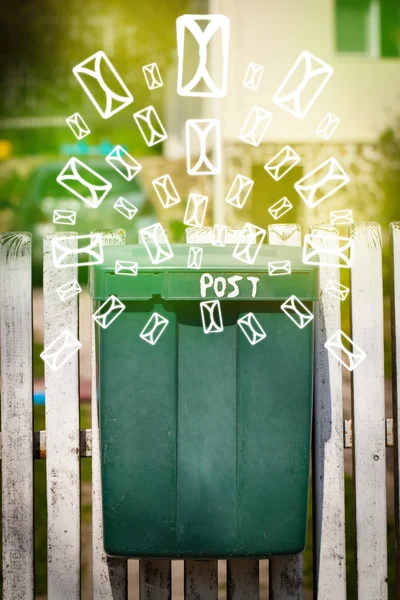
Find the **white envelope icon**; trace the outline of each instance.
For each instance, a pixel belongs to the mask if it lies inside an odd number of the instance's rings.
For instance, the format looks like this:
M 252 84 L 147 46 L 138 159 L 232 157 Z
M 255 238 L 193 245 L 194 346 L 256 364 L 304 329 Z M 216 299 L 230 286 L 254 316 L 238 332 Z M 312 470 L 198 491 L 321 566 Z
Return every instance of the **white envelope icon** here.
M 166 174 L 154 180 L 153 179 L 152 184 L 159 199 L 163 207 L 167 209 L 171 207 L 180 202 L 180 198 L 178 193 L 169 174 Z
M 268 211 L 275 220 L 279 219 L 281 217 L 294 207 L 293 206 L 289 200 L 285 197 L 282 198 L 282 199 L 277 202 L 268 209 Z
M 253 63 L 249 63 L 243 83 L 243 86 L 249 89 L 253 90 L 257 90 L 261 80 L 264 70 L 264 66 Z
M 158 264 L 167 260 L 171 259 L 174 255 L 165 232 L 161 224 L 157 223 L 140 230 L 139 234 L 141 240 L 145 246 L 151 260 L 153 264 Z
M 328 294 L 340 300 L 340 301 L 344 301 L 347 297 L 350 291 L 349 288 L 333 280 L 329 280 L 324 290 Z
M 55 209 L 53 212 L 53 223 L 55 224 L 70 225 L 74 225 L 76 222 L 76 211 Z
M 233 257 L 249 264 L 253 264 L 256 259 L 263 242 L 266 235 L 266 230 L 249 223 L 246 223 L 244 227 L 240 238 L 233 252 Z
M 331 113 L 327 113 L 321 122 L 316 131 L 317 135 L 326 140 L 330 139 L 330 138 L 340 122 L 340 119 Z
M 331 211 L 330 214 L 330 221 L 332 225 L 336 225 L 351 224 L 353 223 L 353 214 L 351 209 L 347 210 Z
M 239 139 L 253 146 L 258 147 L 271 121 L 272 117 L 271 113 L 257 106 L 253 106 L 250 111 L 239 134 Z
M 114 204 L 113 206 L 117 211 L 128 219 L 130 220 L 134 218 L 134 217 L 138 211 L 137 207 L 136 207 L 131 203 L 122 197 L 120 197 Z
M 201 268 L 203 253 L 203 249 L 204 248 L 200 247 L 191 246 L 189 249 L 188 259 L 187 266 L 189 268 L 195 269 L 199 269 Z
M 148 88 L 152 90 L 159 88 L 163 86 L 163 82 L 159 71 L 157 63 L 152 63 L 142 67 L 143 72 L 145 77 Z
M 349 371 L 353 371 L 366 357 L 366 353 L 360 348 L 342 331 L 339 330 L 331 336 L 324 345 L 327 350 Z
M 129 91 L 121 78 L 104 52 L 99 51 L 73 68 L 73 73 L 100 114 L 106 120 L 133 102 L 133 96 Z M 112 89 L 108 86 L 112 81 Z M 94 82 L 97 82 L 95 87 L 94 91 Z
M 253 313 L 248 313 L 242 317 L 237 320 L 237 323 L 248 340 L 252 346 L 260 342 L 267 337 L 267 335 L 259 322 Z
M 306 234 L 304 238 L 303 255 L 303 263 L 312 265 L 327 266 L 341 268 L 350 268 L 352 263 L 354 246 L 354 241 L 352 238 L 324 235 Z
M 165 317 L 156 312 L 154 312 L 148 321 L 140 334 L 140 338 L 152 345 L 155 345 L 158 340 L 167 326 L 169 322 Z
M 226 16 L 217 14 L 207 15 L 183 15 L 176 20 L 177 37 L 178 71 L 177 93 L 182 96 L 214 97 L 218 98 L 226 95 L 229 48 L 229 33 L 230 21 Z M 213 43 L 213 59 L 214 67 L 212 76 L 208 70 L 208 65 L 210 61 L 208 55 L 208 45 Z M 197 42 L 198 62 L 196 70 L 193 75 L 193 41 Z M 218 77 L 214 74 L 218 73 Z
M 130 276 L 136 276 L 138 273 L 138 264 L 137 262 L 129 261 L 124 261 L 116 260 L 115 267 L 115 274 Z
M 206 213 L 208 201 L 208 197 L 199 194 L 191 193 L 189 196 L 184 217 L 183 223 L 188 226 L 201 227 L 203 226 L 204 221 Z
M 288 145 L 287 145 L 272 158 L 269 162 L 264 165 L 264 169 L 272 176 L 275 181 L 279 181 L 283 177 L 295 166 L 299 163 L 301 159 L 299 155 Z
M 40 355 L 41 357 L 48 367 L 55 371 L 59 370 L 81 347 L 81 343 L 67 330 L 61 334 L 48 346 L 44 350 Z
M 137 124 L 146 143 L 150 147 L 167 140 L 168 136 L 156 111 L 153 106 L 149 106 L 133 114 L 133 116 Z
M 72 157 L 57 177 L 57 182 L 92 208 L 97 208 L 108 193 L 112 189 L 112 184 L 82 162 L 78 158 Z
M 309 52 L 304 50 L 298 58 L 293 66 L 289 71 L 283 82 L 273 97 L 273 102 L 283 109 L 289 112 L 298 118 L 304 118 L 334 72 L 333 68 Z
M 335 158 L 330 158 L 297 182 L 295 183 L 294 187 L 308 207 L 312 208 L 328 198 L 348 183 L 350 179 Z
M 254 181 L 242 175 L 238 174 L 235 178 L 228 193 L 226 198 L 226 202 L 237 208 L 243 208 L 244 205 L 251 191 L 254 184 Z
M 126 308 L 124 304 L 115 296 L 111 295 L 97 310 L 93 315 L 93 319 L 104 329 L 108 328 L 111 324 Z
M 220 224 L 214 224 L 213 230 L 212 245 L 215 246 L 224 247 L 226 243 L 227 227 L 226 225 Z
M 62 302 L 63 302 L 73 297 L 81 292 L 82 290 L 77 280 L 74 279 L 59 287 L 56 290 Z
M 66 119 L 66 123 L 67 123 L 77 139 L 80 140 L 90 134 L 90 130 L 79 113 L 77 112 L 71 116 Z
M 213 300 L 211 301 L 206 301 L 200 302 L 200 307 L 204 334 L 223 332 L 223 326 L 220 302 L 219 300 Z
M 101 234 L 91 234 L 91 235 L 56 237 L 52 238 L 52 251 L 53 263 L 55 268 L 66 268 L 83 266 L 97 264 L 102 264 L 104 260 L 102 238 Z M 79 247 L 71 250 L 70 244 L 73 239 L 77 241 Z M 87 259 L 79 263 L 79 257 L 84 257 Z M 79 246 L 82 242 L 81 248 Z
M 187 171 L 189 175 L 215 175 L 221 173 L 221 157 L 220 122 L 216 119 L 195 119 L 186 121 L 186 143 L 187 165 Z
M 131 181 L 140 171 L 143 167 L 122 147 L 118 145 L 106 156 L 106 161 L 123 176 L 126 180 Z
M 282 261 L 268 262 L 268 271 L 270 276 L 274 276 L 285 275 L 291 274 L 291 262 L 287 260 Z
M 281 310 L 301 329 L 302 329 L 306 326 L 313 320 L 314 316 L 310 310 L 294 295 L 293 295 L 285 301 L 281 306 Z

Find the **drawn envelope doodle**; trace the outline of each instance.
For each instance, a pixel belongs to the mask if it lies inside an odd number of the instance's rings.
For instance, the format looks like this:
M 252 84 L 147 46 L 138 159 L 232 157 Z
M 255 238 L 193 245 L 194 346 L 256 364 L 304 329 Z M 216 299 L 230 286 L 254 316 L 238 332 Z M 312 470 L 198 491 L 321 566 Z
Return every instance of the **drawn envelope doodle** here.
M 225 201 L 235 207 L 242 209 L 251 191 L 254 184 L 254 181 L 248 178 L 243 175 L 237 174 L 229 190 Z
M 237 243 L 233 252 L 233 257 L 243 262 L 250 264 L 254 263 L 266 235 L 266 230 L 263 229 L 250 223 L 246 223 L 242 231 L 241 237 Z
M 136 207 L 131 203 L 127 200 L 122 197 L 119 197 L 112 207 L 128 219 L 130 220 L 134 218 L 134 217 L 138 211 L 137 207 Z
M 142 68 L 148 88 L 151 90 L 157 89 L 163 86 L 163 82 L 161 76 L 157 63 L 152 63 L 142 67 Z
M 191 246 L 189 249 L 188 259 L 187 263 L 187 267 L 193 269 L 200 269 L 202 264 L 203 251 L 203 247 L 199 247 Z
M 272 158 L 269 162 L 264 165 L 264 168 L 267 172 L 275 181 L 279 181 L 281 179 L 295 166 L 299 163 L 301 159 L 299 155 L 288 145 L 287 145 Z
M 354 245 L 354 241 L 352 238 L 331 236 L 327 235 L 306 234 L 304 237 L 303 254 L 303 263 L 312 265 L 327 266 L 341 268 L 350 268 L 352 264 Z
M 345 210 L 331 211 L 330 214 L 330 221 L 332 225 L 336 225 L 351 224 L 353 223 L 353 213 L 351 209 L 347 209 Z
M 192 119 L 186 121 L 186 143 L 187 165 L 187 171 L 189 175 L 215 175 L 221 173 L 221 156 L 220 123 L 218 119 Z
M 104 260 L 102 238 L 101 234 L 91 234 L 91 235 L 56 237 L 52 238 L 52 253 L 53 263 L 55 268 L 66 268 L 84 266 L 98 264 L 102 264 Z M 70 248 L 71 244 L 75 239 L 77 243 L 78 248 Z M 83 258 L 82 262 L 79 261 L 79 258 Z
M 282 199 L 277 202 L 268 209 L 268 211 L 275 220 L 279 219 L 281 217 L 293 208 L 293 206 L 289 200 L 285 197 L 282 198 Z
M 104 119 L 108 119 L 133 102 L 133 97 L 117 72 L 111 62 L 103 51 L 99 51 L 73 68 L 73 73 L 100 114 Z
M 298 328 L 302 329 L 310 323 L 314 318 L 314 316 L 310 310 L 294 295 L 293 295 L 285 301 L 281 306 L 281 310 L 295 323 Z
M 45 364 L 54 371 L 57 371 L 75 355 L 81 347 L 81 344 L 67 329 L 48 345 L 40 355 Z
M 178 64 L 178 76 L 177 91 L 180 96 L 212 97 L 217 98 L 225 96 L 227 89 L 229 45 L 229 34 L 230 22 L 227 16 L 216 14 L 208 15 L 183 15 L 176 20 Z M 208 49 L 212 46 L 212 54 L 215 67 L 212 74 L 207 70 L 210 62 Z M 193 74 L 193 41 L 197 47 L 195 52 L 198 57 L 198 62 L 195 66 L 195 70 Z M 218 77 L 214 74 L 218 73 Z
M 71 298 L 78 294 L 83 290 L 76 279 L 74 279 L 61 286 L 59 286 L 56 290 L 62 302 L 66 301 Z
M 154 264 L 158 264 L 167 260 L 171 259 L 174 255 L 170 245 L 165 231 L 160 223 L 155 224 L 147 227 L 140 230 L 140 239 L 145 246 L 151 261 Z
M 153 179 L 152 184 L 159 199 L 163 207 L 167 209 L 171 207 L 180 202 L 180 198 L 178 193 L 172 180 L 169 174 L 166 174 L 154 180 Z
M 245 335 L 251 345 L 255 345 L 265 339 L 267 335 L 259 322 L 253 313 L 248 313 L 236 321 L 242 331 Z
M 76 221 L 76 211 L 55 209 L 53 212 L 53 223 L 63 225 L 75 225 Z
M 213 230 L 212 245 L 215 246 L 224 247 L 226 243 L 227 227 L 226 225 L 220 224 L 214 224 Z
M 151 147 L 166 140 L 168 136 L 156 111 L 153 106 L 149 106 L 133 114 L 133 116 L 136 122 L 147 145 Z
M 140 334 L 140 338 L 152 345 L 155 345 L 164 331 L 170 321 L 155 311 L 148 321 L 143 329 Z
M 325 288 L 324 287 L 324 292 L 342 301 L 346 300 L 347 297 L 350 291 L 350 289 L 342 284 L 333 280 L 329 280 Z
M 77 112 L 66 119 L 66 122 L 78 140 L 82 140 L 85 137 L 90 134 L 90 130 L 81 116 L 78 112 Z
M 366 353 L 358 346 L 342 331 L 339 330 L 331 336 L 324 345 L 327 350 L 350 372 L 354 370 L 366 357 Z
M 122 147 L 118 145 L 106 156 L 106 161 L 126 179 L 126 180 L 131 181 L 140 171 L 143 167 Z
M 307 113 L 318 97 L 334 72 L 333 68 L 323 61 L 307 51 L 303 51 L 300 55 L 275 94 L 272 101 L 281 108 L 289 112 L 298 118 L 304 118 Z
M 243 83 L 243 86 L 249 89 L 253 90 L 257 90 L 261 80 L 264 70 L 264 66 L 253 63 L 249 63 Z
M 189 196 L 183 221 L 185 225 L 195 227 L 202 227 L 203 225 L 206 213 L 208 201 L 208 197 L 199 194 L 191 193 Z
M 200 307 L 204 334 L 214 333 L 218 333 L 223 331 L 223 326 L 221 308 L 219 300 L 213 300 L 207 301 L 200 302 Z
M 286 275 L 291 274 L 291 263 L 289 260 L 270 262 L 268 262 L 268 272 L 270 276 L 275 276 Z
M 271 121 L 272 117 L 271 113 L 257 106 L 253 106 L 250 111 L 239 134 L 239 139 L 253 146 L 258 147 L 261 142 L 266 131 Z
M 112 187 L 111 183 L 105 179 L 78 159 L 73 156 L 65 166 L 57 177 L 57 182 L 92 208 L 97 208 L 101 203 Z
M 325 140 L 329 140 L 332 135 L 339 124 L 340 123 L 340 119 L 331 113 L 327 113 L 316 130 L 316 134 Z
M 331 196 L 335 193 L 350 181 L 349 177 L 342 168 L 336 159 L 332 157 L 323 163 L 294 184 L 294 187 L 307 206 L 311 208 L 316 206 Z
M 93 315 L 93 319 L 104 329 L 108 328 L 111 324 L 125 309 L 125 305 L 115 296 L 111 295 L 97 310 Z
M 138 272 L 138 263 L 133 261 L 128 261 L 116 260 L 115 265 L 115 274 L 118 275 L 133 276 L 137 276 Z

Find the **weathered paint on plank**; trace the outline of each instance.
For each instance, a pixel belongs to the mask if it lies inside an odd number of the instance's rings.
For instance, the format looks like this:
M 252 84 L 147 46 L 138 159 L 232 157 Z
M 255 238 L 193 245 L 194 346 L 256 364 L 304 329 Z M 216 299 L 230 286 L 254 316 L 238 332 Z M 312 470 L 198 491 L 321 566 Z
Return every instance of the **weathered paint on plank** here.
M 158 560 L 139 560 L 139 600 L 171 600 L 171 560 L 160 559 Z
M 4 600 L 34 600 L 34 537 L 33 488 L 33 416 L 32 393 L 32 303 L 31 264 L 31 236 L 27 233 L 8 233 L 0 235 L 0 344 L 1 388 L 2 470 L 2 591 Z
M 184 571 L 184 592 L 185 600 L 218 600 L 218 560 L 186 560 Z
M 373 223 L 363 223 L 352 226 L 351 234 L 355 244 L 354 257 L 351 273 L 351 299 L 352 339 L 367 354 L 366 358 L 352 373 L 353 393 L 353 447 L 356 524 L 357 572 L 358 599 L 367 600 L 386 600 L 388 592 L 387 585 L 386 483 L 384 372 L 382 262 L 380 225 Z
M 259 561 L 252 559 L 233 559 L 227 561 L 227 600 L 259 600 Z

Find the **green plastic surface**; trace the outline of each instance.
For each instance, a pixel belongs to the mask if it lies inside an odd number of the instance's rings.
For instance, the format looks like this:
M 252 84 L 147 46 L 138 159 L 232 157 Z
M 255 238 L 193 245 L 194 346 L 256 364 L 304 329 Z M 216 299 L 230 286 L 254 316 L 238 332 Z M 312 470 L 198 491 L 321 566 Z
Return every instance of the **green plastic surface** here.
M 312 324 L 300 330 L 280 309 L 283 300 L 295 293 L 310 310 L 318 288 L 318 269 L 302 265 L 300 248 L 263 246 L 256 264 L 251 267 L 231 259 L 232 247 L 218 248 L 205 246 L 202 271 L 189 271 L 185 268 L 188 246 L 174 246 L 175 261 L 155 266 L 146 263 L 144 248 L 137 246 L 105 248 L 105 264 L 92 268 L 91 287 L 95 299 L 103 300 L 113 293 L 125 302 L 126 310 L 107 328 L 98 330 L 100 432 L 105 552 L 118 556 L 184 558 L 263 557 L 301 552 L 305 546 L 306 534 L 312 410 L 312 367 L 313 333 Z M 202 272 L 260 276 L 257 296 L 253 298 L 244 288 L 237 298 L 220 299 L 224 325 L 224 332 L 205 335 L 201 323 L 199 282 Z M 254 313 L 268 335 L 266 339 L 252 347 L 237 325 L 237 319 L 250 311 Z M 166 317 L 170 322 L 154 347 L 138 337 L 154 310 Z M 140 268 L 138 277 L 113 276 L 115 259 L 139 261 Z M 266 270 L 268 260 L 292 260 L 293 275 L 270 277 Z M 215 298 L 213 290 L 208 289 L 207 298 Z

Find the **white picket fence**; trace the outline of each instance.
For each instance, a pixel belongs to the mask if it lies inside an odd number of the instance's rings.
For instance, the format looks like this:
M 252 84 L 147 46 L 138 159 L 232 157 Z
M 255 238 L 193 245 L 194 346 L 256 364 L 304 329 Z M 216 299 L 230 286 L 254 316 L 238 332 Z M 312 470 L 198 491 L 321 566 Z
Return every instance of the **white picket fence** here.
M 80 599 L 80 457 L 92 457 L 93 481 L 93 599 L 98 600 L 126 600 L 128 587 L 127 560 L 105 557 L 102 547 L 99 444 L 96 393 L 95 346 L 93 342 L 92 430 L 79 431 L 79 383 L 78 360 L 76 356 L 57 373 L 46 369 L 46 432 L 33 432 L 33 412 L 31 238 L 27 233 L 5 233 L 0 238 L 1 445 L 2 473 L 2 559 L 3 599 L 8 600 L 30 600 L 34 598 L 34 565 L 33 460 L 46 458 L 47 463 L 48 563 L 48 600 L 76 600 Z M 352 421 L 343 421 L 342 382 L 341 365 L 324 349 L 324 343 L 340 326 L 340 301 L 323 293 L 315 306 L 315 396 L 313 458 L 314 597 L 320 600 L 346 600 L 345 500 L 344 495 L 344 447 L 353 447 L 357 558 L 357 587 L 359 600 L 384 600 L 388 598 L 387 574 L 386 445 L 394 445 L 397 460 L 399 407 L 394 403 L 394 434 L 392 420 L 385 420 L 382 267 L 381 231 L 376 223 L 353 225 L 351 233 L 355 240 L 355 256 L 351 271 L 351 313 L 353 337 L 368 357 L 354 372 L 352 383 Z M 78 296 L 60 304 L 55 288 L 77 277 L 76 268 L 54 269 L 50 254 L 51 235 L 44 241 L 44 312 L 45 344 L 65 329 L 78 334 Z M 274 600 L 299 600 L 304 598 L 303 556 L 295 556 L 269 560 L 269 599 Z M 184 576 L 185 599 L 190 600 L 218 600 L 218 565 L 216 560 L 186 560 Z M 227 560 L 227 600 L 256 600 L 259 596 L 259 563 L 255 560 Z M 171 596 L 171 562 L 167 560 L 143 560 L 139 561 L 139 592 L 141 600 L 169 600 Z M 393 349 L 399 350 L 400 336 L 400 222 L 391 225 L 394 265 Z M 301 233 L 298 225 L 274 225 L 269 228 L 269 243 L 274 244 L 301 245 Z M 323 266 L 320 273 L 321 290 L 329 279 L 339 279 L 338 269 Z M 394 397 L 400 389 L 400 350 L 396 351 L 394 363 Z M 124 232 L 103 233 L 105 244 L 122 244 L 125 240 Z M 396 459 L 395 507 L 399 507 L 398 463 Z M 324 225 L 314 229 L 337 236 L 334 228 Z M 399 519 L 396 523 L 396 541 L 399 541 Z

